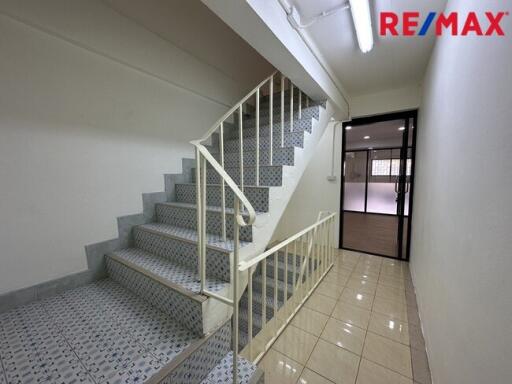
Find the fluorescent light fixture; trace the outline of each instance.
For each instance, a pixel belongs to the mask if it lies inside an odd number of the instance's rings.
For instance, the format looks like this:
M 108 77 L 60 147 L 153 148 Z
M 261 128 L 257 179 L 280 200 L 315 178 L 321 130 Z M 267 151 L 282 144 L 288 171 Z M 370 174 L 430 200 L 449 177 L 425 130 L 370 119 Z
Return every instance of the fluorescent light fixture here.
M 363 138 L 366 140 L 370 139 L 370 136 L 364 136 Z
M 370 9 L 369 0 L 349 0 L 351 12 L 356 32 L 358 42 L 360 49 L 363 53 L 367 53 L 372 49 L 374 44 Z
M 404 131 L 405 129 L 405 127 L 401 126 L 403 127 L 399 127 L 398 130 L 400 131 Z
M 352 128 L 352 126 L 346 126 L 345 129 L 347 130 L 351 130 Z

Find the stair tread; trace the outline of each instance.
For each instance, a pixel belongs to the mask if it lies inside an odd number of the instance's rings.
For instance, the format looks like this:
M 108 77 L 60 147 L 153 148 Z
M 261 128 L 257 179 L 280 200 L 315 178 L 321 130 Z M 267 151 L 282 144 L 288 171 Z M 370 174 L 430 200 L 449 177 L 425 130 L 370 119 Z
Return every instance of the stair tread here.
M 140 228 L 168 236 L 170 236 L 188 241 L 197 242 L 198 238 L 198 235 L 196 230 L 163 223 L 154 222 L 137 226 Z M 206 234 L 207 246 L 230 252 L 234 250 L 234 241 L 228 238 L 225 242 L 220 235 L 208 233 Z M 240 246 L 242 247 L 251 243 L 240 240 Z
M 5 335 L 2 345 L 2 353 L 10 353 L 13 357 L 9 369 L 0 373 L 5 374 L 8 382 L 17 382 L 22 376 L 24 382 L 95 383 L 105 382 L 106 378 L 115 377 L 121 382 L 144 382 L 193 345 L 202 339 L 111 279 L 105 279 L 52 297 L 25 305 L 0 315 L 0 327 Z M 36 359 L 46 366 L 54 366 L 55 370 L 40 369 L 40 364 L 26 364 L 31 359 Z M 87 353 L 84 349 L 85 345 L 96 350 L 102 349 L 105 353 Z M 140 369 L 132 370 L 133 365 Z M 42 342 L 34 345 L 35 340 Z M 108 340 L 108 349 L 104 348 Z
M 196 270 L 190 267 L 173 262 L 170 260 L 136 248 L 128 248 L 112 252 L 112 254 L 134 265 L 155 275 L 172 284 L 177 285 L 193 293 L 200 293 L 201 284 L 199 276 Z M 205 284 L 206 288 L 214 292 L 218 292 L 230 283 L 207 276 Z
M 195 204 L 186 203 L 180 202 L 165 202 L 163 203 L 158 203 L 158 204 L 177 207 L 184 208 L 193 209 L 195 210 L 197 205 Z M 218 206 L 206 206 L 207 211 L 216 212 L 221 212 L 222 208 Z M 234 209 L 229 207 L 225 207 L 225 209 L 226 213 L 230 214 L 234 214 Z M 241 213 L 245 216 L 249 215 L 248 214 L 246 210 L 245 210 Z M 261 214 L 264 212 L 261 212 L 257 211 L 256 214 Z
M 268 186 L 264 186 L 248 185 L 244 185 L 244 188 L 264 189 L 269 189 L 273 187 Z M 222 185 L 218 184 L 212 183 L 207 183 L 207 187 L 208 186 L 220 187 Z M 191 185 L 196 186 L 196 184 L 194 183 L 175 183 L 178 185 Z M 230 188 L 226 186 L 226 190 Z

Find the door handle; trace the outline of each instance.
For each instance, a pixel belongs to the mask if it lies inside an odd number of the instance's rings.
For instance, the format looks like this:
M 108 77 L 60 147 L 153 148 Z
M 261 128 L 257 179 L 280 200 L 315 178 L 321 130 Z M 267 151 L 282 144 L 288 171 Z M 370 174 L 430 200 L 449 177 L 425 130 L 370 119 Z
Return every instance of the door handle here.
M 394 186 L 395 193 L 399 193 L 399 189 L 398 191 L 399 186 L 398 185 L 399 177 L 396 177 L 395 181 Z

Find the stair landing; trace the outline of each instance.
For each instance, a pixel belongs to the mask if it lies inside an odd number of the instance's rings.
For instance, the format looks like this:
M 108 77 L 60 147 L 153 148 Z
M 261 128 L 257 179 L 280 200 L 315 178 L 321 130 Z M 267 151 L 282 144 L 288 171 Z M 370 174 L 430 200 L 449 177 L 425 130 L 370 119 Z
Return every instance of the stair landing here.
M 83 383 L 87 384 L 156 383 L 174 370 L 179 370 L 178 364 L 206 345 L 211 344 L 215 350 L 203 351 L 219 360 L 227 353 L 214 346 L 217 342 L 210 343 L 208 338 L 201 338 L 111 279 L 106 279 L 64 293 L 60 295 L 20 307 L 0 315 L 0 384 L 28 383 L 67 384 Z M 185 372 L 188 377 L 205 377 L 209 372 Z M 224 337 L 229 346 L 229 328 L 226 329 Z M 252 374 L 252 367 L 246 368 Z M 217 375 L 221 371 L 217 366 Z

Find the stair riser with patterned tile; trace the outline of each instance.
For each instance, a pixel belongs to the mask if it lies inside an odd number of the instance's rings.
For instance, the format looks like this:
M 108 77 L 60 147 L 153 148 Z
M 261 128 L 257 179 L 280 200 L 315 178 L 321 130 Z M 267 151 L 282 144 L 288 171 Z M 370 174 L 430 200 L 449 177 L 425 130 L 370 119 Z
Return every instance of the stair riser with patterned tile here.
M 253 206 L 256 211 L 261 212 L 268 212 L 269 204 L 269 191 L 268 187 L 245 186 L 244 193 Z M 177 202 L 196 204 L 196 184 L 176 184 L 176 198 Z M 221 207 L 221 193 L 219 185 L 207 185 L 207 193 L 206 204 L 209 206 Z M 233 192 L 228 188 L 226 188 L 226 207 L 233 208 Z
M 147 276 L 107 256 L 106 262 L 108 273 L 111 278 L 132 292 L 141 297 L 156 308 L 168 314 L 182 325 L 199 335 L 203 335 L 203 318 L 202 303 L 189 297 L 188 296 L 168 287 L 154 279 Z
M 300 119 L 297 107 L 295 105 L 293 116 L 295 120 L 307 120 L 316 119 L 318 120 L 320 112 L 320 107 L 316 106 L 302 109 Z M 270 113 L 268 107 L 264 106 L 262 109 L 260 106 L 260 127 L 269 124 L 269 118 Z M 273 123 L 281 124 L 281 112 L 280 107 L 275 107 L 273 113 Z M 256 118 L 251 116 L 251 117 L 243 121 L 243 128 L 250 127 L 254 127 L 256 123 Z M 288 105 L 285 109 L 285 127 L 288 126 L 289 127 L 290 114 Z M 229 129 L 238 129 L 238 125 L 234 124 Z
M 282 186 L 282 166 L 260 166 L 259 171 L 259 186 Z M 243 174 L 244 185 L 256 185 L 256 167 L 244 167 Z M 241 186 L 240 167 L 226 167 L 225 170 L 235 183 Z M 213 169 L 207 172 L 207 184 L 221 184 L 221 176 Z M 195 182 L 195 173 L 193 173 L 193 182 Z
M 289 121 L 285 123 L 284 130 L 285 134 L 294 131 L 306 131 L 311 133 L 313 122 L 311 119 L 303 119 L 299 120 L 293 120 L 293 130 L 291 129 Z M 243 126 L 242 134 L 244 138 L 252 137 L 256 137 L 256 128 L 253 126 Z M 274 140 L 281 138 L 281 126 L 280 122 L 274 122 L 272 128 L 272 132 Z M 260 122 L 260 126 L 259 133 L 261 138 L 270 136 L 270 130 L 269 125 Z M 239 136 L 239 129 L 235 129 L 225 133 L 224 137 L 224 141 L 240 137 Z
M 286 165 L 293 166 L 294 164 L 295 147 L 285 147 L 283 148 L 273 148 L 272 154 L 273 164 L 271 165 Z M 239 167 L 240 161 L 240 156 L 239 152 L 226 152 L 224 155 L 224 163 L 225 167 Z M 256 162 L 256 151 L 244 151 L 244 166 L 255 166 Z M 270 148 L 265 151 L 261 150 L 259 153 L 259 158 L 260 166 L 266 166 L 270 165 Z M 214 158 L 220 163 L 220 155 L 218 152 L 213 154 Z
M 227 321 L 215 334 L 208 338 L 204 344 L 170 373 L 157 384 L 182 384 L 201 383 L 209 374 L 212 369 L 224 359 L 231 349 L 231 324 Z
M 298 147 L 302 148 L 304 144 L 304 131 L 298 131 L 296 132 L 286 132 L 284 135 L 284 142 L 283 146 L 287 147 L 292 146 Z M 225 152 L 240 152 L 240 143 L 238 139 L 233 140 L 231 139 L 225 142 L 224 145 Z M 256 138 L 252 137 L 248 138 L 243 138 L 243 145 L 244 151 L 256 151 Z M 259 141 L 259 145 L 260 151 L 262 151 L 270 148 L 270 141 L 269 137 L 261 137 Z M 272 140 L 272 148 L 280 148 L 281 144 L 280 140 Z
M 134 244 L 139 248 L 145 251 L 159 256 L 177 263 L 188 266 L 196 270 L 198 269 L 197 242 L 184 240 L 171 237 L 151 231 L 145 230 L 142 226 L 138 226 L 133 229 Z M 206 267 L 207 275 L 218 278 L 225 281 L 229 281 L 230 277 L 229 257 L 230 253 L 227 251 L 223 251 L 207 247 Z
M 196 207 L 182 207 L 169 204 L 157 204 L 155 208 L 158 222 L 196 230 L 197 226 L 197 211 Z M 206 232 L 213 234 L 222 235 L 222 215 L 220 211 L 207 210 L 206 215 Z M 233 238 L 233 226 L 234 214 L 226 212 L 226 234 L 227 238 Z M 240 228 L 240 240 L 251 242 L 252 240 L 252 226 L 248 226 Z

